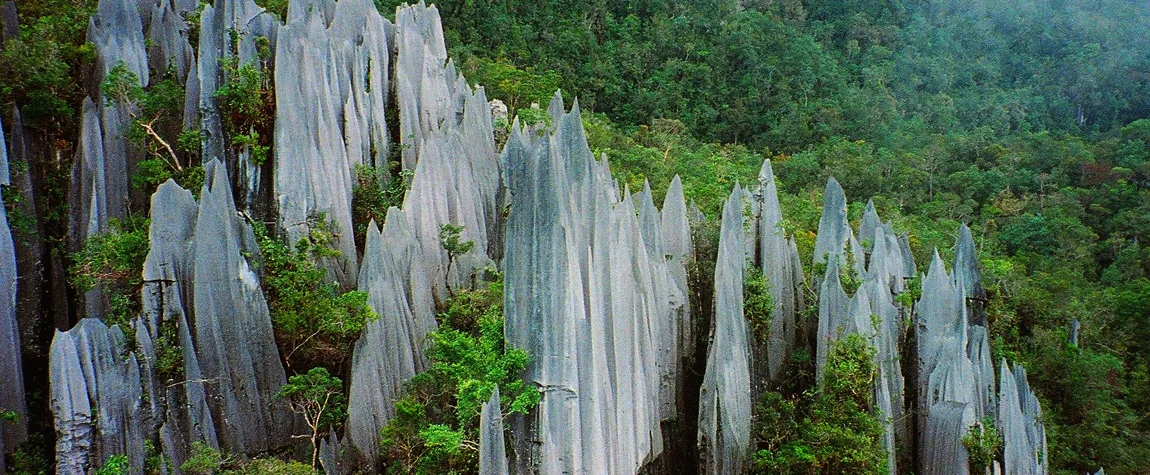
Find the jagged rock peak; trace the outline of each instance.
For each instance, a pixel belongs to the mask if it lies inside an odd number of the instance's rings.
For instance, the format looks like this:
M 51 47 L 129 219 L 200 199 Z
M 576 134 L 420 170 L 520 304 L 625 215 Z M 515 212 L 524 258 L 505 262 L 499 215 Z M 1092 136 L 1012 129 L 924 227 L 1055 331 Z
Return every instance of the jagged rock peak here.
M 49 369 L 52 410 L 56 432 L 59 436 L 56 441 L 56 473 L 86 473 L 99 467 L 112 455 L 127 455 L 131 467 L 142 468 L 144 463 L 145 422 L 141 398 L 140 372 L 135 353 L 125 350 L 126 339 L 118 326 L 109 327 L 97 318 L 86 318 L 69 331 L 55 333 L 49 353 Z
M 986 293 L 983 287 L 979 267 L 979 262 L 975 245 L 971 231 L 967 224 L 962 224 L 959 229 L 959 236 L 955 246 L 954 262 L 952 267 L 953 277 L 957 284 L 962 286 L 965 291 L 965 297 L 971 300 L 970 314 L 968 318 L 970 325 L 987 325 L 985 307 Z
M 543 399 L 533 416 L 515 427 L 515 471 L 547 473 L 634 473 L 664 450 L 660 422 L 673 413 L 665 402 L 676 391 L 667 378 L 676 371 L 669 362 L 678 344 L 676 327 L 684 297 L 678 290 L 665 255 L 647 247 L 633 196 L 625 189 L 621 196 L 605 161 L 596 161 L 587 145 L 577 105 L 565 113 L 558 95 L 551 106 L 553 128 L 526 131 L 515 122 L 502 156 L 505 178 L 513 205 L 507 218 L 504 260 L 505 278 L 505 331 L 510 345 L 528 350 L 533 358 L 525 377 L 544 389 Z
M 427 334 L 436 329 L 431 286 L 419 245 L 403 211 L 393 207 L 388 212 L 383 230 L 379 230 L 373 220 L 369 225 L 358 289 L 368 293 L 368 304 L 380 317 L 368 323 L 356 344 L 352 360 L 348 414 L 348 440 L 370 467 L 378 465 L 378 433 L 394 415 L 394 401 L 398 399 L 403 383 L 419 372 L 428 369 L 423 347 Z
M 192 251 L 194 258 L 193 268 L 194 338 L 206 385 L 208 399 L 221 447 L 232 452 L 257 453 L 290 444 L 294 420 L 284 404 L 276 401 L 273 396 L 286 381 L 273 333 L 268 308 L 257 276 L 244 256 L 258 254 L 259 250 L 250 226 L 237 215 L 227 176 L 222 163 L 214 161 L 207 165 L 205 172 L 208 178 L 201 192 Z
M 853 234 L 850 228 L 847 218 L 847 203 L 844 191 L 841 186 L 834 177 L 830 177 L 824 190 L 822 214 L 820 218 L 814 251 L 814 263 L 826 263 L 831 255 L 838 256 L 843 252 Z
M 743 309 L 744 238 L 742 190 L 737 186 L 724 205 L 715 275 L 715 303 L 714 320 L 704 379 L 700 392 L 699 427 L 698 437 L 701 463 L 705 474 L 726 474 L 741 473 L 750 447 L 752 402 L 750 378 L 748 336 Z
M 495 387 L 489 400 L 483 404 L 480 417 L 479 466 L 479 475 L 508 475 L 508 466 L 505 449 L 504 440 L 503 422 L 500 401 L 499 388 Z
M 4 464 L 5 447 L 15 448 L 24 441 L 27 435 L 27 424 L 28 416 L 24 388 L 20 333 L 17 318 L 17 301 L 18 279 L 16 250 L 3 199 L 0 196 L 0 409 L 15 412 L 17 419 L 13 422 L 0 423 L 0 467 Z M 0 125 L 0 185 L 9 185 L 10 181 L 7 159 L 7 146 Z

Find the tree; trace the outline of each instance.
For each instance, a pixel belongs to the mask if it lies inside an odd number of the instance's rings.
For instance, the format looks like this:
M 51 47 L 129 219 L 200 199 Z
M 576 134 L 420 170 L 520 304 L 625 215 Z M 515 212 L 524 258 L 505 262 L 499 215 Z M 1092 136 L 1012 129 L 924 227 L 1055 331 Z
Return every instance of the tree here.
M 318 467 L 318 441 L 324 432 L 341 424 L 347 417 L 347 410 L 342 381 L 337 377 L 331 376 L 326 368 L 316 367 L 301 375 L 293 375 L 283 387 L 276 394 L 276 399 L 286 401 L 292 411 L 302 416 L 311 434 L 302 437 L 308 437 L 312 446 L 312 455 L 311 464 L 313 468 Z

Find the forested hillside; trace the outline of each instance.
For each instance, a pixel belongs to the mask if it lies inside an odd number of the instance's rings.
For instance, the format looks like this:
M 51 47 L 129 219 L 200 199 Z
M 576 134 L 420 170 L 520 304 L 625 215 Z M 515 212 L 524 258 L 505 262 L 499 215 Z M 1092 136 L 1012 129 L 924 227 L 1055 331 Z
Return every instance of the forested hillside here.
M 908 241 L 919 270 L 926 271 L 936 248 L 945 263 L 953 262 L 961 224 L 969 224 L 980 261 L 993 360 L 1024 366 L 1042 407 L 1051 473 L 1145 474 L 1150 460 L 1150 195 L 1150 6 L 1135 0 L 908 1 L 816 0 L 587 1 L 457 0 L 438 2 L 447 53 L 458 72 L 511 110 L 495 120 L 493 157 L 516 139 L 515 119 L 555 133 L 557 113 L 546 111 L 557 88 L 570 108 L 576 98 L 590 151 L 606 157 L 621 189 L 652 191 L 645 197 L 659 204 L 678 182 L 712 226 L 694 230 L 695 252 L 714 267 L 724 203 L 736 183 L 757 186 L 764 158 L 773 166 L 785 234 L 793 234 L 802 264 L 818 260 L 814 250 L 828 177 L 836 177 L 845 192 L 851 227 L 861 226 L 867 199 Z M 307 398 L 318 387 L 338 394 L 335 411 L 310 414 L 310 450 L 295 448 L 314 468 L 324 432 L 353 432 L 343 392 L 354 393 L 352 350 L 371 338 L 376 309 L 390 304 L 369 297 L 384 283 L 365 280 L 367 269 L 405 275 L 420 247 L 402 240 L 428 231 L 383 226 L 411 211 L 403 196 L 413 185 L 412 147 L 397 131 L 394 103 L 388 111 L 390 149 L 366 147 L 378 167 L 355 167 L 347 237 L 309 220 L 295 247 L 263 224 L 276 221 L 271 173 L 294 147 L 274 127 L 278 94 L 267 37 L 236 38 L 217 63 L 229 81 L 199 96 L 219 100 L 226 139 L 215 138 L 236 183 L 230 192 L 215 192 L 224 168 L 206 167 L 211 143 L 197 126 L 189 85 L 172 64 L 151 67 L 151 82 L 126 69 L 100 64 L 87 19 L 97 12 L 97 0 L 21 0 L 0 7 L 0 119 L 7 134 L 12 181 L 3 174 L 3 200 L 22 271 L 32 265 L 37 281 L 17 295 L 31 438 L 5 462 L 14 474 L 48 473 L 53 462 L 47 342 L 85 316 L 85 295 L 104 291 L 104 322 L 124 327 L 146 307 L 139 294 L 150 238 L 146 210 L 134 209 L 87 239 L 69 233 L 82 220 L 68 197 L 88 185 L 76 181 L 86 109 L 124 107 L 125 137 L 143 159 L 131 167 L 130 201 L 139 204 L 170 178 L 189 191 L 183 211 L 196 218 L 195 201 L 241 209 L 244 246 L 228 253 L 264 259 L 258 270 L 287 380 L 274 399 Z M 536 356 L 510 347 L 504 337 L 504 280 L 483 262 L 455 259 L 473 251 L 472 228 L 440 226 L 434 251 L 447 264 L 417 299 L 428 308 L 406 311 L 431 348 L 400 369 L 380 363 L 380 375 L 393 370 L 412 380 L 377 409 L 395 418 L 368 431 L 372 455 L 396 473 L 472 472 L 478 463 L 479 413 L 491 418 L 488 398 L 495 387 L 494 417 L 529 413 L 541 396 L 517 378 Z M 875 351 L 854 339 L 831 352 L 845 386 L 815 394 L 811 361 L 797 361 L 777 393 L 761 402 L 772 409 L 754 427 L 787 422 L 794 438 L 825 436 L 796 414 L 838 409 L 873 377 L 863 367 Z M 217 2 L 158 1 L 181 6 L 179 34 L 199 53 L 200 14 Z M 196 445 L 185 473 L 211 472 L 238 462 L 216 449 Z M 156 350 L 180 379 L 185 376 L 175 327 L 163 327 Z M 862 408 L 839 417 L 858 418 L 864 443 L 823 448 L 866 452 L 882 431 Z M 710 307 L 713 276 L 689 281 L 693 308 Z M 500 261 L 502 236 L 492 231 L 475 252 Z M 255 0 L 279 21 L 288 22 L 289 0 Z M 324 269 L 350 255 L 349 273 L 333 284 Z M 396 24 L 397 0 L 374 0 L 379 14 Z M 824 268 L 809 267 L 804 288 L 814 297 Z M 757 455 L 753 469 L 769 473 L 774 464 L 801 463 Z M 514 207 L 485 212 L 493 231 Z M 151 58 L 165 38 L 148 36 L 143 47 Z M 769 436 L 755 437 L 757 448 L 779 454 Z M 485 199 L 503 205 L 496 191 L 478 186 Z M 236 160 L 251 167 L 246 178 L 236 178 Z M 472 289 L 463 290 L 461 272 L 472 272 Z M 365 257 L 386 248 L 394 261 Z M 0 424 L 17 416 L 0 406 Z M 908 290 L 906 307 L 922 296 Z M 797 324 L 815 321 L 816 307 Z
M 442 4 L 447 47 L 473 80 L 513 107 L 545 102 L 555 82 L 596 114 L 585 118 L 593 151 L 607 153 L 617 176 L 637 190 L 647 178 L 659 197 L 672 176 L 682 175 L 686 195 L 713 217 L 733 182 L 753 183 L 761 158 L 772 158 L 782 191 L 784 214 L 804 253 L 811 252 L 825 178 L 837 176 L 851 199 L 873 196 L 877 210 L 910 236 L 917 262 L 924 266 L 935 246 L 948 258 L 959 222 L 970 222 L 985 269 L 992 340 L 996 355 L 1024 362 L 1043 404 L 1051 446 L 1051 467 L 1059 473 L 1083 473 L 1103 465 L 1109 473 L 1141 473 L 1150 457 L 1150 357 L 1144 346 L 1150 334 L 1150 51 L 1150 9 L 1136 1 L 907 1 L 770 1 L 476 2 Z M 859 220 L 864 202 L 850 203 L 851 220 Z M 1067 339 L 1076 320 L 1081 326 L 1075 346 Z

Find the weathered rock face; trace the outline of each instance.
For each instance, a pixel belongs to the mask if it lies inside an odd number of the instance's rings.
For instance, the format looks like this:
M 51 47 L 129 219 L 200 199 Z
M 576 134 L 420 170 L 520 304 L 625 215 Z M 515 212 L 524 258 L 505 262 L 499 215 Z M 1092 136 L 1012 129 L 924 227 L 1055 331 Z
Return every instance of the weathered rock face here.
M 998 412 L 998 427 L 1003 440 L 1004 473 L 1024 475 L 1044 475 L 1049 473 L 1048 466 L 1049 455 L 1044 426 L 1041 420 L 1041 411 L 1037 397 L 1030 391 L 1025 369 L 1017 364 L 1012 371 L 1004 359 L 1000 367 L 1000 402 Z
M 503 420 L 501 411 L 499 391 L 496 386 L 489 401 L 483 404 L 480 419 L 480 438 L 479 475 L 505 475 L 509 474 L 504 442 Z
M 14 411 L 17 416 L 17 421 L 0 423 L 0 468 L 4 463 L 4 455 L 6 446 L 14 448 L 24 441 L 27 435 L 27 408 L 25 399 L 20 337 L 16 308 L 17 300 L 17 272 L 16 251 L 2 196 L 0 199 L 0 411 Z M 7 154 L 2 127 L 0 127 L 0 185 L 10 186 Z
M 171 462 L 171 467 L 179 467 L 188 457 L 191 444 L 198 441 L 219 449 L 214 419 L 208 405 L 206 388 L 209 382 L 204 378 L 190 330 L 189 321 L 193 311 L 195 256 L 193 252 L 198 206 L 190 192 L 181 188 L 171 180 L 160 186 L 151 199 L 152 219 L 149 230 L 150 248 L 144 267 L 143 314 L 137 324 L 137 337 L 169 345 L 178 345 L 182 364 L 182 373 L 167 375 L 157 368 L 156 344 L 142 345 L 145 381 L 153 400 L 153 429 L 159 432 L 163 453 Z M 181 376 L 183 381 L 171 380 Z
M 744 243 L 742 190 L 737 186 L 724 205 L 715 273 L 715 303 L 714 320 L 704 380 L 700 390 L 699 435 L 700 460 L 704 473 L 713 474 L 741 473 L 750 447 L 752 401 L 750 379 L 748 333 L 743 311 Z
M 565 114 L 558 94 L 550 106 L 554 129 L 541 136 L 514 125 L 503 155 L 505 177 L 514 203 L 508 216 L 504 259 L 505 279 L 505 332 L 510 345 L 528 350 L 533 360 L 524 377 L 543 389 L 543 400 L 530 421 L 516 429 L 517 473 L 634 473 L 663 450 L 660 424 L 664 410 L 661 378 L 670 371 L 663 367 L 663 356 L 678 345 L 676 333 L 664 330 L 676 324 L 684 298 L 674 283 L 664 257 L 648 248 L 632 195 L 625 189 L 621 201 L 605 160 L 595 161 L 587 146 L 577 105 Z M 648 235 L 653 239 L 662 235 L 653 224 L 653 214 L 648 211 Z
M 57 332 L 50 349 L 49 369 L 51 380 L 51 405 L 55 416 L 57 473 L 85 473 L 100 466 L 112 455 L 123 454 L 128 456 L 133 473 L 143 473 L 145 426 L 139 368 L 135 354 L 125 350 L 125 337 L 118 327 L 108 327 L 98 319 L 86 318 L 68 332 Z
M 801 291 L 803 272 L 793 237 L 785 235 L 782 214 L 777 195 L 777 188 L 770 161 L 765 160 L 758 175 L 760 204 L 757 224 L 759 265 L 768 282 L 774 304 L 767 342 L 755 342 L 753 378 L 757 385 L 766 380 L 774 380 L 780 376 L 793 348 L 795 337 L 795 314 L 805 306 Z
M 356 344 L 352 361 L 348 414 L 348 437 L 368 465 L 374 467 L 378 462 L 379 432 L 394 415 L 394 403 L 399 397 L 402 384 L 418 372 L 428 369 L 423 347 L 427 334 L 436 328 L 431 286 L 419 245 L 403 211 L 391 208 L 381 233 L 372 222 L 368 229 L 359 288 L 369 294 L 369 304 L 380 317 L 366 325 L 364 332 Z
M 678 291 L 685 296 L 689 295 L 687 267 L 688 262 L 695 258 L 688 215 L 681 179 L 676 175 L 672 180 L 665 195 L 660 216 L 660 235 L 670 277 Z M 679 334 L 678 360 L 688 359 L 693 357 L 695 351 L 696 329 L 690 306 L 690 299 L 685 299 L 683 305 L 679 310 L 677 330 Z M 681 378 L 675 378 L 677 383 Z
M 346 0 L 335 3 L 331 17 L 326 17 L 324 8 L 311 8 L 309 0 L 298 0 L 291 3 L 288 22 L 279 33 L 275 66 L 276 105 L 274 182 L 281 228 L 287 232 L 289 242 L 295 242 L 316 225 L 331 225 L 340 257 L 328 267 L 339 281 L 350 288 L 356 281 L 356 248 L 352 235 L 351 205 L 356 165 L 370 165 L 385 168 L 389 148 L 385 112 L 389 87 L 389 25 L 369 0 Z M 314 223 L 322 213 L 331 223 Z
M 502 231 L 501 181 L 498 157 L 495 150 L 491 111 L 483 88 L 472 89 L 446 57 L 438 11 L 435 6 L 428 7 L 422 3 L 398 7 L 396 14 L 396 42 L 399 50 L 396 62 L 396 87 L 404 168 L 416 172 L 403 205 L 423 251 L 438 301 L 446 301 L 448 288 L 464 288 L 472 285 L 477 271 L 493 263 L 489 257 L 499 255 L 499 237 Z M 440 226 L 445 224 L 462 225 L 461 241 L 474 241 L 475 245 L 468 253 L 451 261 L 439 241 Z
M 259 253 L 251 228 L 236 213 L 223 164 L 213 161 L 206 169 L 208 180 L 202 191 L 191 254 L 193 258 L 194 340 L 204 379 L 208 380 L 207 396 L 221 447 L 235 452 L 258 453 L 290 443 L 292 418 L 284 405 L 273 400 L 273 396 L 286 381 L 275 342 L 268 310 L 258 279 L 244 256 Z
M 188 80 L 186 105 L 193 103 L 193 93 L 198 93 L 197 106 L 185 111 L 186 116 L 198 112 L 201 119 L 195 127 L 202 133 L 202 164 L 217 160 L 225 164 L 234 192 L 248 210 L 252 207 L 256 197 L 262 193 L 259 188 L 261 169 L 250 160 L 247 152 L 237 154 L 228 146 L 224 133 L 223 120 L 217 102 L 216 93 L 227 78 L 221 64 L 233 61 L 261 69 L 265 67 L 259 56 L 257 38 L 266 38 L 273 57 L 267 59 L 269 65 L 276 64 L 275 55 L 279 30 L 283 25 L 252 0 L 219 0 L 205 6 L 200 16 L 200 31 L 194 80 Z M 240 34 L 233 35 L 229 33 L 234 30 Z M 303 116 L 293 120 L 306 120 Z

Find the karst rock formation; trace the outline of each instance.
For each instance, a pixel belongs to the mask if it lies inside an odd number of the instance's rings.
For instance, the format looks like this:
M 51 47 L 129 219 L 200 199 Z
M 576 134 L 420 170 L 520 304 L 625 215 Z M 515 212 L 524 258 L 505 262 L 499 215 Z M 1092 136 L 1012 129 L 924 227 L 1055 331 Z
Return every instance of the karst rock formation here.
M 504 416 L 498 388 L 481 408 L 478 454 L 480 474 L 604 474 L 683 473 L 682 459 L 708 475 L 746 472 L 755 446 L 752 424 L 759 396 L 787 374 L 797 351 L 811 355 L 819 376 L 833 341 L 857 333 L 873 345 L 878 374 L 872 389 L 892 473 L 965 474 L 969 469 L 962 439 L 974 424 L 993 419 L 1004 439 L 1001 473 L 1045 475 L 1047 442 L 1039 404 L 1022 366 L 991 360 L 979 260 L 970 229 L 961 227 L 949 269 L 938 253 L 920 273 L 907 236 L 898 234 L 869 201 L 856 230 L 848 218 L 848 199 L 834 177 L 827 182 L 812 262 L 804 262 L 783 215 L 771 162 L 764 161 L 756 183 L 736 184 L 712 223 L 689 201 L 679 176 L 657 197 L 649 184 L 636 191 L 614 179 L 607 156 L 596 157 L 587 141 L 578 100 L 555 93 L 544 122 L 528 125 L 514 119 L 500 151 L 486 90 L 469 82 L 448 56 L 438 8 L 422 3 L 398 7 L 393 24 L 368 0 L 291 0 L 284 19 L 247 0 L 216 0 L 201 7 L 191 0 L 100 0 L 87 30 L 97 58 L 82 111 L 70 187 L 67 247 L 74 251 L 132 212 L 149 214 L 149 247 L 142 275 L 142 311 L 127 323 L 108 323 L 112 295 L 100 288 L 69 298 L 62 257 L 38 237 L 15 241 L 8 215 L 0 206 L 0 408 L 16 412 L 18 421 L 0 426 L 0 460 L 28 437 L 28 354 L 40 358 L 53 419 L 57 473 L 89 473 L 114 455 L 127 455 L 131 474 L 143 473 L 148 449 L 164 455 L 164 473 L 178 474 L 197 443 L 233 454 L 298 453 L 303 421 L 275 396 L 290 375 L 273 332 L 255 226 L 270 226 L 291 243 L 318 226 L 332 230 L 339 256 L 323 261 L 323 269 L 342 289 L 364 291 L 375 314 L 355 343 L 345 375 L 349 415 L 342 431 L 326 434 L 318 452 L 322 467 L 331 474 L 383 470 L 378 441 L 406 381 L 428 368 L 427 335 L 437 329 L 436 311 L 455 291 L 474 287 L 490 272 L 505 276 L 505 341 L 531 355 L 522 377 L 543 399 L 528 415 Z M 104 98 L 99 82 L 112 71 L 128 71 L 138 87 L 168 74 L 185 88 L 182 125 L 200 132 L 204 186 L 190 191 L 170 179 L 149 195 L 131 187 L 130 176 L 145 154 L 123 136 L 136 107 Z M 267 161 L 251 145 L 232 142 L 217 92 L 236 64 L 249 64 L 274 78 L 274 126 Z M 352 202 L 358 167 L 382 169 L 383 181 L 410 179 L 407 195 L 356 242 Z M 23 130 L 18 109 L 0 129 L 0 184 L 33 194 L 31 178 L 13 168 L 50 149 Z M 751 266 L 763 273 L 773 304 L 770 323 L 757 333 L 744 313 L 744 284 Z M 691 277 L 702 226 L 718 229 L 714 272 L 700 290 Z M 476 245 L 454 257 L 439 242 L 444 224 L 463 225 L 461 238 Z M 913 280 L 922 284 L 913 312 L 897 301 Z M 18 204 L 23 215 L 42 216 L 34 198 Z

